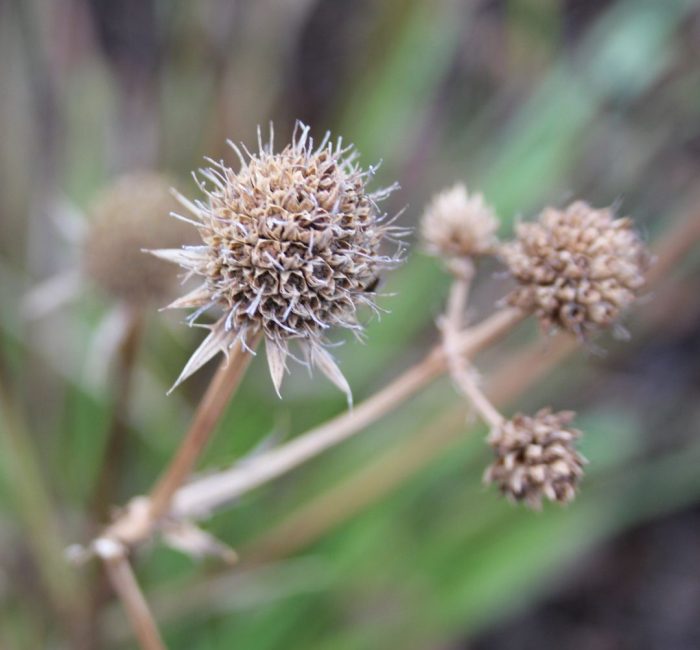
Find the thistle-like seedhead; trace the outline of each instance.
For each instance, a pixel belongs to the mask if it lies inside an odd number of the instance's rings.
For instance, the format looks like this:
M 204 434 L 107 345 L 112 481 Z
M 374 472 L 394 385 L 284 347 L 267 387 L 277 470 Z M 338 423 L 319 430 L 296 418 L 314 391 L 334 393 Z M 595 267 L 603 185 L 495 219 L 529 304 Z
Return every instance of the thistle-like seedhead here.
M 518 414 L 491 432 L 488 441 L 495 454 L 495 461 L 487 468 L 484 479 L 487 483 L 495 483 L 510 500 L 523 503 L 532 508 L 539 509 L 543 499 L 566 504 L 574 499 L 586 459 L 575 449 L 575 441 L 582 435 L 580 431 L 569 426 L 575 413 L 568 411 L 554 413 L 549 409 L 542 409 L 533 416 Z
M 264 146 L 259 134 L 258 152 L 253 154 L 229 142 L 241 161 L 237 172 L 222 162 L 209 161 L 212 167 L 200 170 L 199 186 L 207 198 L 203 201 L 179 200 L 190 210 L 203 245 L 153 252 L 159 256 L 179 264 L 192 275 L 202 277 L 201 286 L 169 306 L 176 308 L 196 307 L 190 322 L 209 309 L 220 309 L 220 318 L 210 327 L 211 333 L 186 365 L 178 383 L 220 351 L 226 352 L 237 340 L 244 346 L 250 337 L 260 332 L 264 337 L 271 375 L 278 391 L 284 374 L 290 341 L 297 341 L 308 362 L 319 367 L 348 395 L 349 387 L 325 347 L 327 331 L 334 326 L 346 327 L 359 334 L 363 330 L 356 313 L 361 306 L 375 308 L 373 288 L 380 272 L 398 261 L 397 257 L 380 254 L 381 240 L 400 231 L 389 224 L 377 204 L 395 188 L 369 192 L 366 187 L 375 169 L 364 171 L 357 166 L 354 148 L 330 142 L 328 133 L 318 147 L 314 147 L 308 127 L 298 123 L 291 143 L 278 153 L 273 153 L 273 138 Z
M 193 241 L 192 232 L 186 225 L 169 217 L 169 213 L 179 205 L 170 192 L 170 184 L 166 177 L 152 172 L 142 172 L 123 176 L 99 194 L 90 209 L 91 221 L 84 245 L 83 260 L 86 275 L 111 298 L 136 306 L 171 300 L 178 282 L 170 267 L 162 261 L 143 254 L 143 249 L 161 245 L 180 246 Z
M 485 201 L 481 194 L 468 194 L 466 187 L 462 184 L 457 184 L 451 188 L 443 191 L 436 195 L 427 206 L 421 221 L 421 230 L 426 249 L 430 254 L 440 257 L 472 257 L 487 254 L 493 251 L 496 244 L 496 232 L 498 228 L 498 221 L 493 210 Z
M 509 304 L 535 312 L 546 329 L 560 327 L 583 338 L 598 329 L 613 325 L 642 289 L 645 283 L 644 274 L 649 264 L 649 254 L 628 218 L 615 219 L 611 209 L 594 209 L 579 200 L 563 210 L 547 208 L 536 222 L 519 224 L 516 229 L 517 240 L 501 247 L 501 256 L 519 285 L 508 297 Z

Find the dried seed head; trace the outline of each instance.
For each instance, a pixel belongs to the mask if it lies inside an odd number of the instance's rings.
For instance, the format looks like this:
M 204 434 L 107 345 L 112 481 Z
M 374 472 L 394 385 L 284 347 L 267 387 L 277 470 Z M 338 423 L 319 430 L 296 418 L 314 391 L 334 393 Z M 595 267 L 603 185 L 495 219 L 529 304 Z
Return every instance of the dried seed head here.
M 490 433 L 488 441 L 495 453 L 496 458 L 486 471 L 484 479 L 487 483 L 495 483 L 508 498 L 514 501 L 522 501 L 531 508 L 539 509 L 543 498 L 553 502 L 568 503 L 574 499 L 578 484 L 583 474 L 584 457 L 575 449 L 575 442 L 581 435 L 581 431 L 568 427 L 574 416 L 573 412 L 552 413 L 551 409 L 542 409 L 533 416 L 518 414 Z
M 209 335 L 184 369 L 178 383 L 219 352 L 259 331 L 264 335 L 271 374 L 277 391 L 284 375 L 290 340 L 299 343 L 308 363 L 316 365 L 349 395 L 349 386 L 324 347 L 326 331 L 336 325 L 361 332 L 356 312 L 363 304 L 375 309 L 372 290 L 380 271 L 398 260 L 380 254 L 381 241 L 393 230 L 376 204 L 394 188 L 370 192 L 365 188 L 375 169 L 363 171 L 356 165 L 354 148 L 330 142 L 328 133 L 318 147 L 313 146 L 308 127 L 298 123 L 292 143 L 279 153 L 273 153 L 272 132 L 269 144 L 263 145 L 259 134 L 259 152 L 245 156 L 231 143 L 241 161 L 238 172 L 219 162 L 200 172 L 205 201 L 180 200 L 194 216 L 203 245 L 176 250 L 153 251 L 158 255 L 176 263 L 204 280 L 198 289 L 170 305 L 175 308 L 196 307 L 191 322 L 208 309 L 218 307 L 222 312 Z
M 492 251 L 496 243 L 496 234 L 498 223 L 493 210 L 485 201 L 481 194 L 468 195 L 465 185 L 458 184 L 453 187 L 443 191 L 435 196 L 428 205 L 422 218 L 422 235 L 427 251 L 437 257 L 450 256 L 474 256 L 486 254 Z
M 517 225 L 517 240 L 501 247 L 502 258 L 520 285 L 508 298 L 510 304 L 535 312 L 545 328 L 560 327 L 583 337 L 599 328 L 607 327 L 615 323 L 624 309 L 629 306 L 644 285 L 644 273 L 649 263 L 649 255 L 628 218 L 615 219 L 611 209 L 594 209 L 583 202 L 575 202 L 563 211 L 549 208 L 544 211 L 537 222 Z
M 168 214 L 178 206 L 170 192 L 168 179 L 155 173 L 144 172 L 123 176 L 98 196 L 90 211 L 92 218 L 84 246 L 84 266 L 86 275 L 110 297 L 136 306 L 151 302 L 163 303 L 172 298 L 177 282 L 177 276 L 167 264 L 143 253 L 143 249 L 159 245 L 180 246 L 193 240 L 191 229 Z

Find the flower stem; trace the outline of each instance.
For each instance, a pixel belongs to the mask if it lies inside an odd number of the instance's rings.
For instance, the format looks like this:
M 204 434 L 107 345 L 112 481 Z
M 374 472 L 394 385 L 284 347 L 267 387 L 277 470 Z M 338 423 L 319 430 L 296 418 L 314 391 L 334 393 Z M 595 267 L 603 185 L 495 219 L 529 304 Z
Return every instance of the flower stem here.
M 478 384 L 476 372 L 460 352 L 458 344 L 458 339 L 474 273 L 473 263 L 468 259 L 463 259 L 459 267 L 454 267 L 454 278 L 449 297 L 445 316 L 441 323 L 441 327 L 443 335 L 443 345 L 447 359 L 449 372 L 454 382 L 462 394 L 467 397 L 482 419 L 492 428 L 498 428 L 503 421 L 503 417 L 488 399 Z
M 126 615 L 142 650 L 167 650 L 147 602 L 138 584 L 128 559 L 123 551 L 117 551 L 102 558 L 110 581 L 115 591 L 123 604 Z
M 251 349 L 255 348 L 259 340 L 259 336 L 250 343 L 250 349 L 244 349 L 238 341 L 230 350 L 229 357 L 221 363 L 198 406 L 189 429 L 177 452 L 150 494 L 150 519 L 155 522 L 164 516 L 169 510 L 173 496 L 177 490 L 187 479 L 210 438 L 229 401 L 238 387 L 252 358 Z
M 420 361 L 383 389 L 354 408 L 281 446 L 261 454 L 249 462 L 200 479 L 178 490 L 173 503 L 172 514 L 177 517 L 200 517 L 245 493 L 282 475 L 356 434 L 398 406 L 447 370 L 447 359 L 441 344 L 430 352 Z M 516 308 L 507 308 L 497 312 L 479 324 L 459 334 L 454 344 L 461 355 L 471 355 L 500 339 L 525 318 L 528 314 Z

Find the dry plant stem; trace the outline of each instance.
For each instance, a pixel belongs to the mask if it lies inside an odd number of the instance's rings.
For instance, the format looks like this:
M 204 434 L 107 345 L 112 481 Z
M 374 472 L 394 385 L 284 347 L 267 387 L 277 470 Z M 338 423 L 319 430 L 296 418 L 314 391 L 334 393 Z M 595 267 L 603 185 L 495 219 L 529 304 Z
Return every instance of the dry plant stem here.
M 373 461 L 292 513 L 273 528 L 249 543 L 240 553 L 250 563 L 265 562 L 297 552 L 363 509 L 385 497 L 442 455 L 463 438 L 464 407 L 460 405 L 444 416 L 435 424 L 388 450 Z M 575 339 L 561 333 L 548 342 L 544 351 L 541 340 L 536 341 L 509 358 L 507 363 L 491 376 L 486 392 L 496 404 L 503 405 L 516 399 L 579 349 L 579 344 Z M 651 288 L 660 282 L 700 241 L 700 212 L 695 209 L 688 212 L 654 247 L 658 260 L 647 277 Z M 653 313 L 642 313 L 643 320 L 648 321 L 653 317 Z
M 369 464 L 362 467 L 299 508 L 261 536 L 250 541 L 240 552 L 247 564 L 272 561 L 299 551 L 356 514 L 387 496 L 465 439 L 465 418 L 468 410 L 461 402 L 427 427 L 417 431 L 398 445 L 387 449 Z M 490 377 L 486 391 L 493 402 L 502 406 L 514 401 L 580 348 L 574 339 L 559 333 L 549 344 L 544 355 L 541 341 L 535 341 L 514 355 Z
M 197 408 L 188 432 L 171 462 L 152 491 L 150 497 L 150 518 L 154 523 L 168 513 L 174 493 L 188 478 L 212 434 L 229 401 L 239 385 L 252 358 L 252 353 L 241 345 L 239 340 L 231 349 L 228 358 L 222 361 Z M 255 348 L 260 339 L 259 334 L 249 344 L 251 350 Z
M 383 389 L 349 411 L 277 448 L 262 454 L 249 462 L 236 466 L 231 469 L 194 481 L 178 490 L 173 502 L 172 515 L 179 517 L 201 517 L 247 492 L 286 473 L 359 432 L 398 406 L 447 370 L 447 359 L 440 344 L 423 359 Z M 516 308 L 507 308 L 497 312 L 477 325 L 461 333 L 455 342 L 455 348 L 459 354 L 469 356 L 490 345 L 504 336 L 528 315 Z
M 102 558 L 111 583 L 122 603 L 132 628 L 142 650 L 166 650 L 158 629 L 144 596 L 139 587 L 128 559 L 122 552 L 117 552 L 109 557 Z
M 128 447 L 129 434 L 128 419 L 131 390 L 135 367 L 144 327 L 144 314 L 140 308 L 130 307 L 127 316 L 127 325 L 118 347 L 113 375 L 114 382 L 111 417 L 106 436 L 106 442 L 96 484 L 93 490 L 92 510 L 94 522 L 101 524 L 108 519 L 111 505 L 115 502 L 118 483 Z M 112 595 L 106 575 L 97 565 L 93 571 L 91 595 L 88 604 L 90 611 L 87 617 L 86 647 L 93 648 L 101 647 L 99 623 L 100 619 L 98 613 Z
M 443 336 L 443 345 L 447 359 L 450 374 L 458 388 L 470 401 L 483 420 L 492 428 L 498 428 L 502 423 L 504 419 L 487 398 L 479 386 L 476 377 L 476 372 L 468 363 L 458 349 L 458 338 L 474 273 L 473 263 L 468 258 L 453 262 L 454 278 L 449 297 L 446 313 L 441 325 Z
M 117 483 L 126 450 L 128 438 L 128 428 L 127 424 L 131 389 L 135 365 L 143 331 L 144 320 L 141 309 L 133 308 L 129 311 L 127 327 L 119 346 L 116 361 L 112 414 L 107 435 L 107 443 L 105 447 L 97 484 L 94 490 L 93 508 L 96 521 L 101 522 L 105 521 L 109 514 L 109 509 L 114 502 Z

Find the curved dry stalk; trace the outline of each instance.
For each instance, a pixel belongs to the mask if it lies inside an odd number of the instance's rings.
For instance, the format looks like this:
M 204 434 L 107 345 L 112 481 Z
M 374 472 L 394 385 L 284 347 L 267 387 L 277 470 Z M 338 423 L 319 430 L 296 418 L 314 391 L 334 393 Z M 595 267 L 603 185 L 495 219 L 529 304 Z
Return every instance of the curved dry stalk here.
M 359 432 L 389 412 L 442 374 L 447 370 L 447 358 L 440 344 L 430 352 L 419 362 L 383 389 L 361 403 L 352 411 L 345 412 L 337 417 L 277 448 L 261 454 L 251 461 L 232 468 L 194 481 L 178 490 L 174 497 L 171 512 L 172 516 L 186 518 L 200 518 L 247 492 L 288 472 Z M 455 340 L 455 350 L 462 355 L 471 356 L 504 336 L 528 315 L 517 308 L 506 308 L 497 312 L 477 325 L 461 333 Z
M 240 549 L 240 555 L 246 559 L 246 565 L 268 562 L 298 552 L 351 517 L 387 496 L 465 439 L 465 422 L 467 407 L 461 402 L 430 425 L 417 431 L 407 439 L 392 447 L 327 490 L 315 497 Z M 515 400 L 579 348 L 575 340 L 560 334 L 548 345 L 547 354 L 543 356 L 541 341 L 533 342 L 523 350 L 510 357 L 505 365 L 498 370 L 488 382 L 487 392 L 491 400 L 501 406 Z
M 122 548 L 116 543 L 109 548 L 102 549 L 101 555 L 109 580 L 122 603 L 127 617 L 142 650 L 166 650 L 159 631 L 149 607 L 135 577 L 130 563 Z M 103 545 L 108 544 L 107 540 L 104 540 Z
M 454 262 L 452 266 L 454 277 L 449 296 L 445 315 L 440 322 L 443 338 L 443 346 L 447 360 L 449 372 L 455 384 L 462 394 L 467 397 L 482 419 L 492 428 L 498 428 L 502 423 L 504 418 L 487 398 L 479 386 L 476 372 L 459 352 L 458 345 L 458 338 L 465 312 L 470 289 L 474 274 L 474 265 L 470 259 L 462 259 Z
M 445 453 L 463 436 L 464 407 L 460 405 L 442 417 L 438 423 L 402 442 L 400 446 L 392 448 L 324 493 L 316 497 L 257 538 L 239 552 L 250 563 L 269 561 L 300 550 L 353 515 L 384 497 Z M 575 339 L 560 333 L 547 343 L 546 354 L 542 354 L 542 342 L 538 340 L 509 358 L 508 362 L 489 379 L 486 392 L 498 406 L 513 401 L 573 354 L 580 346 Z M 654 286 L 692 250 L 700 239 L 700 213 L 693 209 L 678 224 L 654 246 L 658 260 L 647 277 L 650 287 Z
M 177 452 L 150 494 L 150 519 L 155 522 L 162 518 L 169 510 L 173 496 L 179 487 L 184 483 L 191 473 L 199 457 L 210 439 L 215 427 L 240 383 L 253 356 L 253 351 L 260 339 L 260 334 L 249 343 L 250 349 L 244 347 L 239 340 L 230 350 L 228 358 L 222 361 L 198 406 L 188 431 Z

